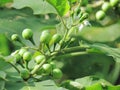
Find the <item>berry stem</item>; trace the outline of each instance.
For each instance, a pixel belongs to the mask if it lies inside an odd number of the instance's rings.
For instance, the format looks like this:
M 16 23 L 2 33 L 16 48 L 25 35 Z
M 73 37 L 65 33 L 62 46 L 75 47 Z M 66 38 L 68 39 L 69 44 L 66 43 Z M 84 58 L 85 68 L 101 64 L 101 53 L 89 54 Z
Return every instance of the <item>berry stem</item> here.
M 28 39 L 30 40 L 33 45 L 35 45 L 35 43 L 33 39 L 33 38 Z
M 50 53 L 51 53 L 51 52 L 50 48 L 48 44 L 46 44 L 46 46 L 48 49 Z
M 52 57 L 52 59 L 57 59 L 64 58 L 68 58 L 78 56 L 90 54 L 88 52 L 84 51 L 82 52 L 77 52 L 65 54 L 63 54 Z
M 39 66 L 31 71 L 31 75 L 34 75 L 39 69 L 46 61 L 47 60 L 43 60 L 39 65 Z

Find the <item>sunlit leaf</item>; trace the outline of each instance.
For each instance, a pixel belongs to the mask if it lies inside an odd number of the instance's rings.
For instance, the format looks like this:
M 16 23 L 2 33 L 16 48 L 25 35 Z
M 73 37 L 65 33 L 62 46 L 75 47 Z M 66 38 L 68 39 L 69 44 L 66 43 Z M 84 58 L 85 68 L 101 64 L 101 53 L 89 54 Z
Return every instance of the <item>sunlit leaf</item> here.
M 70 8 L 68 0 L 47 0 L 52 6 L 53 4 L 53 6 L 57 11 L 60 16 L 62 16 L 68 12 Z
M 13 6 L 14 8 L 19 9 L 26 7 L 30 7 L 33 11 L 34 14 L 45 14 L 52 13 L 56 13 L 56 11 L 49 3 L 44 0 L 12 0 L 14 1 Z

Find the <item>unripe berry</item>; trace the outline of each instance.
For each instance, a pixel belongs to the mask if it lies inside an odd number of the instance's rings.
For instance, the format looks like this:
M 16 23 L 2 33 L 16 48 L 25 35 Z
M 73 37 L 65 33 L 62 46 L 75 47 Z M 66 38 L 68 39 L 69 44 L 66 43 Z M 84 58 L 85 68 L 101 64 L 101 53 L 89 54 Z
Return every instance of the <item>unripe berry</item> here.
M 44 74 L 50 74 L 52 70 L 52 66 L 49 64 L 44 64 L 42 67 L 44 72 L 46 73 Z
M 58 79 L 60 79 L 63 75 L 62 71 L 58 68 L 55 68 L 55 70 L 54 68 L 52 72 L 53 78 Z
M 15 56 L 16 62 L 18 62 L 23 58 L 19 55 L 21 54 L 16 54 Z
M 27 53 L 26 51 L 23 55 L 23 60 L 28 61 L 30 61 L 32 57 L 32 54 L 31 53 L 27 51 Z
M 42 43 L 49 44 L 51 37 L 50 33 L 47 31 L 43 31 L 40 37 L 40 42 Z
M 56 65 L 53 61 L 51 62 L 50 63 L 52 67 L 52 69 L 56 68 Z
M 30 73 L 27 69 L 23 69 L 22 71 L 21 69 L 20 76 L 24 79 L 28 79 L 30 77 Z
M 53 43 L 59 43 L 60 39 L 61 41 L 61 36 L 59 34 L 55 34 L 51 37 L 53 38 L 51 39 Z
M 18 34 L 13 34 L 11 37 L 12 40 L 14 41 L 18 41 L 19 39 L 19 38 Z
M 109 2 L 104 2 L 101 8 L 102 8 L 102 10 L 106 12 L 108 10 L 112 7 L 111 6 Z
M 45 61 L 45 56 L 43 55 L 39 55 L 35 57 L 35 62 L 38 64 L 42 62 L 44 59 Z
M 21 48 L 19 52 L 20 56 L 24 56 L 22 55 L 28 50 L 24 48 L 22 48 L 22 50 Z
M 114 6 L 118 4 L 119 2 L 119 0 L 110 0 L 111 7 L 112 6 Z
M 105 18 L 105 12 L 101 10 L 99 10 L 96 14 L 96 18 L 97 20 L 101 20 Z
M 22 33 L 22 36 L 23 38 L 28 40 L 32 38 L 33 34 L 32 30 L 30 29 L 24 29 Z

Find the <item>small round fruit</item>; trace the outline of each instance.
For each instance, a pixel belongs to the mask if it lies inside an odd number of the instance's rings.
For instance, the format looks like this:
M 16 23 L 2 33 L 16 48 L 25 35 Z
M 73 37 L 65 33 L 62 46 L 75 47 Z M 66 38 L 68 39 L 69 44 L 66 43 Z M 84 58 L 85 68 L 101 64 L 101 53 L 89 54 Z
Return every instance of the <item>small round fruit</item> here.
M 54 79 L 60 79 L 63 75 L 62 71 L 58 68 L 55 69 L 54 68 L 52 74 Z
M 14 34 L 11 36 L 11 40 L 14 41 L 18 41 L 19 39 L 19 38 L 18 34 Z
M 56 68 L 56 65 L 53 61 L 51 62 L 50 63 L 52 67 L 52 69 Z
M 111 6 L 109 2 L 104 2 L 101 8 L 102 8 L 102 10 L 106 12 L 108 10 L 112 7 Z
M 38 64 L 42 62 L 44 59 L 45 61 L 45 56 L 43 55 L 39 55 L 35 57 L 35 62 Z
M 119 2 L 119 0 L 110 0 L 111 7 L 112 6 L 114 6 L 118 4 Z
M 15 56 L 16 62 L 18 62 L 23 58 L 19 55 L 21 54 L 16 54 Z
M 61 41 L 61 36 L 59 34 L 55 34 L 51 37 L 53 38 L 51 39 L 53 43 L 59 43 L 60 39 Z
M 20 76 L 24 79 L 28 79 L 30 77 L 30 73 L 27 69 L 23 69 L 22 71 L 21 69 Z
M 23 55 L 23 60 L 28 61 L 30 61 L 32 57 L 32 54 L 31 53 L 27 51 L 27 53 L 26 51 Z
M 24 29 L 22 33 L 22 37 L 25 39 L 31 39 L 33 35 L 33 33 L 31 29 Z
M 52 68 L 51 64 L 44 64 L 42 67 L 44 72 L 46 73 L 44 74 L 50 74 L 52 70 Z
M 22 55 L 28 50 L 24 48 L 22 48 L 22 50 L 21 48 L 19 52 L 20 56 L 24 56 Z
M 42 43 L 49 44 L 51 37 L 50 33 L 47 31 L 43 31 L 40 37 L 40 42 Z
M 96 18 L 97 20 L 101 20 L 105 18 L 105 12 L 101 10 L 99 10 L 96 14 Z

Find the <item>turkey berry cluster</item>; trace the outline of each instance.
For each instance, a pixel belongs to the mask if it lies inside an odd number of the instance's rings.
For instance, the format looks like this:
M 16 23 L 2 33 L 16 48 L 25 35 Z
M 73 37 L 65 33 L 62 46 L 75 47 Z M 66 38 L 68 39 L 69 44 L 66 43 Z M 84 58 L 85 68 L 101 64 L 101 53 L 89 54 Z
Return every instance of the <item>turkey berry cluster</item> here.
M 57 67 L 56 68 L 56 64 L 53 61 L 53 60 L 48 57 L 49 55 L 55 51 L 55 47 L 62 39 L 61 35 L 57 34 L 54 34 L 53 36 L 48 32 L 50 31 L 43 31 L 40 36 L 40 44 L 44 44 L 41 46 L 45 46 L 46 45 L 48 49 L 48 51 L 42 51 L 40 47 L 38 49 L 34 48 L 28 47 L 24 44 L 23 43 L 21 39 L 20 41 L 20 37 L 16 34 L 14 34 L 11 36 L 11 40 L 13 41 L 17 41 L 23 44 L 24 46 L 12 53 L 11 56 L 13 56 L 15 58 L 16 64 L 18 64 L 23 68 L 21 69 L 17 68 L 17 67 L 16 65 L 16 67 L 18 70 L 18 71 L 20 75 L 23 79 L 24 80 L 28 80 L 29 78 L 33 78 L 38 75 L 43 76 L 49 76 L 53 78 L 54 79 L 60 79 L 63 75 L 62 71 Z M 37 47 L 34 42 L 33 37 L 33 33 L 31 29 L 24 29 L 22 33 L 22 37 L 27 40 L 31 41 L 33 44 L 34 45 Z M 29 64 L 31 61 L 34 62 L 34 66 L 31 68 L 29 65 Z M 52 51 L 50 47 L 50 43 L 52 43 L 54 46 L 54 50 Z M 33 55 L 37 52 L 38 52 L 40 53 L 35 56 Z M 42 47 L 43 49 L 45 48 L 43 47 Z M 49 53 L 47 52 L 50 51 Z

